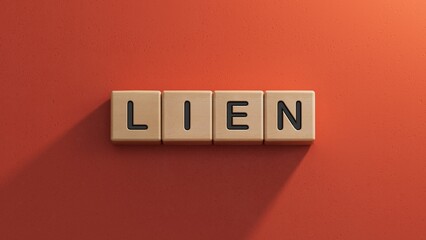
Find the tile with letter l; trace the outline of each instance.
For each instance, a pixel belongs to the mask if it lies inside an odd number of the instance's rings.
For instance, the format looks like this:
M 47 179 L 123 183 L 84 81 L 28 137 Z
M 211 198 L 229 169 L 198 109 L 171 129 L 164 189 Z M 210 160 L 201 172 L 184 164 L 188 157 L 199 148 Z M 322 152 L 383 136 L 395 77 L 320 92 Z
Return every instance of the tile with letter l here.
M 161 91 L 113 91 L 111 98 L 111 141 L 118 143 L 138 143 L 157 144 L 161 143 Z

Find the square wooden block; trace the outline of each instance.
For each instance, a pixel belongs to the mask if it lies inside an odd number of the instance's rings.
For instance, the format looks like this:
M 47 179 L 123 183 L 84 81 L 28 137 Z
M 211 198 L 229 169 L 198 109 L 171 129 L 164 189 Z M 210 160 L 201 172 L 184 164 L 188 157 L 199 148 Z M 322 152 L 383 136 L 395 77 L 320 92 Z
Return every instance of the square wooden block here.
M 212 144 L 212 91 L 164 91 L 162 95 L 162 140 L 164 144 Z
M 111 140 L 114 142 L 155 143 L 161 143 L 161 117 L 160 113 L 161 105 L 161 91 L 113 91 L 111 98 Z
M 315 138 L 315 91 L 266 91 L 265 96 L 265 144 L 309 144 L 313 142 Z
M 214 91 L 214 119 L 213 138 L 215 144 L 263 144 L 263 91 Z

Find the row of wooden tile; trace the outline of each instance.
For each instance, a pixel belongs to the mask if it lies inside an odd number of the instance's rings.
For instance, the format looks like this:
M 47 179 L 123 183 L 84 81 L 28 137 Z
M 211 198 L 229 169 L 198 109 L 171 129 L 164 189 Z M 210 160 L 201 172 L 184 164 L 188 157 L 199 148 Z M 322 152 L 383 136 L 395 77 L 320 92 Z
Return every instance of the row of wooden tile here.
M 116 143 L 134 143 L 151 144 L 155 143 L 174 144 L 309 144 L 315 139 L 315 91 L 184 91 L 124 91 L 113 91 L 111 98 L 111 140 Z

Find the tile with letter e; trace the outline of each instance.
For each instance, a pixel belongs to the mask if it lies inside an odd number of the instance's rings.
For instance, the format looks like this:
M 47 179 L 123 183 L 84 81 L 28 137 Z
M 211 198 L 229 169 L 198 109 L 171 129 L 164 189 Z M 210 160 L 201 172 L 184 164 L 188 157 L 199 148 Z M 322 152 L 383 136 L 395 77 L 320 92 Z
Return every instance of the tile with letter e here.
M 164 91 L 162 95 L 162 140 L 164 144 L 212 144 L 212 91 Z
M 213 106 L 214 110 L 213 138 L 215 144 L 263 144 L 263 91 L 214 91 L 214 102 Z
M 145 143 L 149 144 L 156 143 L 161 143 L 161 91 L 113 91 L 111 98 L 111 140 L 118 143 L 122 142 L 127 143 Z
M 315 138 L 315 91 L 266 91 L 265 96 L 265 144 L 311 144 Z

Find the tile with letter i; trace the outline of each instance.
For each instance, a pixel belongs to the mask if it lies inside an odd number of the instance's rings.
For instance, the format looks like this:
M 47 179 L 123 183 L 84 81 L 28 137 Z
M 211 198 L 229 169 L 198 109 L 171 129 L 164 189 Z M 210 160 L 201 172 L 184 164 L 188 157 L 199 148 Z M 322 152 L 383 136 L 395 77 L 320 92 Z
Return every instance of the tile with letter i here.
M 212 144 L 212 91 L 164 91 L 162 95 L 162 140 L 164 144 Z
M 160 112 L 161 106 L 161 91 L 113 91 L 111 97 L 111 140 L 116 143 L 136 143 L 159 144 L 161 143 L 161 116 Z
M 311 144 L 315 138 L 315 91 L 266 91 L 265 96 L 265 144 Z

